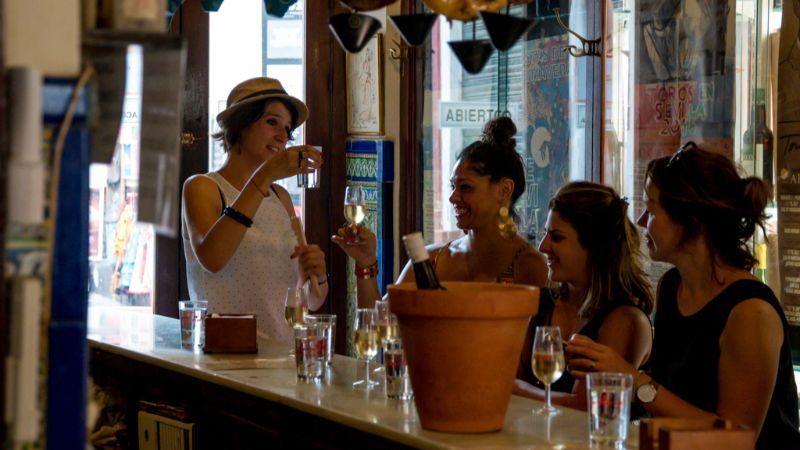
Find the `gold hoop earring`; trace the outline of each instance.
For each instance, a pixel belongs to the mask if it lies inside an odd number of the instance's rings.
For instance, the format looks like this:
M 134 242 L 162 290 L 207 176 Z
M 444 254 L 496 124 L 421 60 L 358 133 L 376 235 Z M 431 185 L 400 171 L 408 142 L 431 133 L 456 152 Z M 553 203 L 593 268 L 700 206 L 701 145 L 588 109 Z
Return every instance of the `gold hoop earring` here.
M 517 227 L 513 220 L 509 214 L 509 209 L 504 206 L 499 209 L 498 227 L 500 235 L 507 239 L 513 238 L 517 233 Z

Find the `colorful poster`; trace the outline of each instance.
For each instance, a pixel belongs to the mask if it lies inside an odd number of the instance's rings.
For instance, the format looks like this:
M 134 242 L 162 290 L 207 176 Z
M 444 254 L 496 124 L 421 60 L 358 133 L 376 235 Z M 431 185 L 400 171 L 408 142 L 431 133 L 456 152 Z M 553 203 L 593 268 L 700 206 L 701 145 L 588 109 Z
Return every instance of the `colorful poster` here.
M 642 0 L 637 3 L 636 41 L 642 45 L 637 45 L 635 83 L 636 158 L 642 168 L 652 159 L 671 154 L 684 142 L 692 140 L 704 147 L 733 157 L 735 62 L 735 5 L 733 1 L 691 0 Z M 641 193 L 641 186 L 637 186 L 636 191 Z
M 524 107 L 523 117 L 518 126 L 524 140 L 521 144 L 526 171 L 526 190 L 518 205 L 520 216 L 520 230 L 532 242 L 544 226 L 546 219 L 548 202 L 558 188 L 569 180 L 570 125 L 569 120 L 569 66 L 568 56 L 562 49 L 569 42 L 566 34 L 525 41 L 523 54 L 524 79 L 523 83 Z
M 778 69 L 777 133 L 777 180 L 778 233 L 780 272 L 780 292 L 775 292 L 782 301 L 786 317 L 790 325 L 800 326 L 800 90 L 798 86 L 800 82 L 800 0 L 784 2 L 783 8 Z

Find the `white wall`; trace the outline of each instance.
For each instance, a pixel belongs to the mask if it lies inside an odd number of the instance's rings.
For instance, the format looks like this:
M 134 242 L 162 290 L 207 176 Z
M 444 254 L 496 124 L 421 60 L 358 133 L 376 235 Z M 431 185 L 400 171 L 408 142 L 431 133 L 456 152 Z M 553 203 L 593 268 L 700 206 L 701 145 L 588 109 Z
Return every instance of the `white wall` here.
M 81 33 L 80 8 L 80 0 L 4 0 L 3 44 L 6 61 L 6 66 L 29 66 L 37 68 L 46 76 L 74 77 L 80 73 L 80 39 Z

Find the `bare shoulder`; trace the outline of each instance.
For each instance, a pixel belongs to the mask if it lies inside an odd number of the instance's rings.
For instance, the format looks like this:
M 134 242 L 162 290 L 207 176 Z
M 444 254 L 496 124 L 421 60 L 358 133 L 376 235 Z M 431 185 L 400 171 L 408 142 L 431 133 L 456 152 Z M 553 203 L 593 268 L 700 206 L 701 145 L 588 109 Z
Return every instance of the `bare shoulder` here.
M 633 326 L 637 328 L 650 328 L 650 322 L 646 314 L 638 307 L 631 305 L 622 305 L 613 309 L 606 317 L 601 328 L 607 328 L 612 329 Z
M 218 186 L 212 178 L 204 174 L 195 174 L 186 179 L 183 186 L 184 193 L 189 192 L 193 194 L 197 193 L 198 194 L 208 191 L 218 191 Z
M 762 330 L 768 333 L 773 333 L 776 331 L 782 331 L 782 322 L 778 313 L 772 305 L 763 299 L 756 298 L 752 298 L 743 301 L 733 307 L 728 318 L 724 333 L 740 336 L 745 333 L 751 333 L 758 330 Z
M 426 246 L 426 250 L 427 250 L 431 258 L 435 258 L 440 252 L 444 251 L 448 251 L 449 243 L 435 243 Z
M 515 265 L 515 278 L 527 284 L 531 284 L 539 286 L 544 286 L 547 282 L 547 276 L 548 270 L 544 258 L 541 253 L 536 250 L 531 244 L 527 243 L 516 258 Z

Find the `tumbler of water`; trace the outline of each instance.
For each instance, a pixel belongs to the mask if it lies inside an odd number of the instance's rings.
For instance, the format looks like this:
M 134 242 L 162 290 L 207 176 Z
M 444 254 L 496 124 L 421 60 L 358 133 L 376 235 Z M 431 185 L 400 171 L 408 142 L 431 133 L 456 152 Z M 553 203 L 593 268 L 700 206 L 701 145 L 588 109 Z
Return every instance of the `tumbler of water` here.
M 204 321 L 207 313 L 208 305 L 207 301 L 198 300 L 191 301 L 179 301 L 179 315 L 181 327 L 181 345 L 185 348 L 202 348 L 205 340 L 205 330 Z
M 632 375 L 619 373 L 600 373 L 589 373 L 586 378 L 587 384 L 589 423 L 589 431 L 590 443 L 592 447 L 610 448 L 623 448 L 623 444 L 627 436 L 630 417 L 630 407 L 633 379 Z
M 325 338 L 324 356 L 324 360 L 327 366 L 331 366 L 335 347 L 336 319 L 336 315 L 330 314 L 314 314 L 306 316 L 306 324 L 317 327 L 317 333 Z
M 410 383 L 403 349 L 402 342 L 399 338 L 387 338 L 383 340 L 384 348 L 384 362 L 386 381 L 386 389 L 387 397 L 402 400 L 410 400 L 413 395 Z

